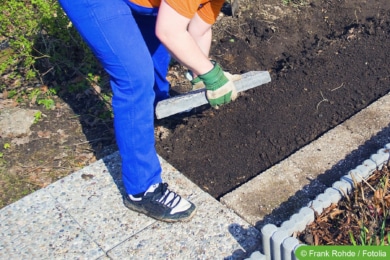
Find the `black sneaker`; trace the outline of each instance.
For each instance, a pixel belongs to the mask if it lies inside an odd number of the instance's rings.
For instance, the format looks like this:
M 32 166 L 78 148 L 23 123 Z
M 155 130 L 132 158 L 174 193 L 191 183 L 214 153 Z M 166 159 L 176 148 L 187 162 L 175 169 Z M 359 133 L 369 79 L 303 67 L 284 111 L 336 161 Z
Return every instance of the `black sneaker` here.
M 195 213 L 196 209 L 194 204 L 184 199 L 179 195 L 174 192 L 169 190 L 167 183 L 161 183 L 150 186 L 146 192 L 140 196 L 135 196 L 129 195 L 124 197 L 124 203 L 126 207 L 132 210 L 139 212 L 156 219 L 167 222 L 187 221 L 191 219 Z

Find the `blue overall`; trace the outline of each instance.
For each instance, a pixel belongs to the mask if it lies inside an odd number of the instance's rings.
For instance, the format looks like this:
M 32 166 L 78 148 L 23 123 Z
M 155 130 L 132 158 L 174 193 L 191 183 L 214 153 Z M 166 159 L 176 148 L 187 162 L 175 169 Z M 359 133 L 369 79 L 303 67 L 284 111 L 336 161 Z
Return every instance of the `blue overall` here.
M 155 35 L 156 9 L 149 9 L 133 5 L 126 0 L 58 0 L 68 16 L 83 38 L 88 44 L 107 72 L 110 76 L 110 82 L 113 94 L 112 105 L 114 116 L 115 135 L 122 161 L 122 178 L 127 193 L 134 195 L 145 191 L 151 185 L 162 182 L 161 175 L 161 168 L 155 148 L 154 129 L 154 107 L 157 101 L 169 97 L 169 82 L 165 79 L 171 56 Z

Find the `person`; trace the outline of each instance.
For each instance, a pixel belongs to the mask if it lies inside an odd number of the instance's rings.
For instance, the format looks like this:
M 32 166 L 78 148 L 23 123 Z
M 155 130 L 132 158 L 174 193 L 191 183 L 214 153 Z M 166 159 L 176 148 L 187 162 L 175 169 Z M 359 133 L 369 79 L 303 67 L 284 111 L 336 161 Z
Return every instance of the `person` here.
M 90 47 L 110 77 L 110 84 L 113 92 L 112 105 L 114 116 L 114 126 L 116 138 L 122 162 L 122 178 L 127 195 L 123 197 L 125 206 L 132 210 L 143 213 L 158 220 L 170 222 L 187 221 L 195 214 L 196 206 L 168 188 L 168 184 L 162 181 L 162 170 L 155 147 L 154 132 L 154 109 L 158 101 L 169 98 L 169 83 L 166 78 L 171 57 L 191 71 L 193 84 L 203 83 L 206 89 L 206 96 L 211 106 L 215 107 L 228 103 L 236 98 L 237 94 L 233 81 L 229 75 L 225 73 L 219 64 L 208 59 L 212 37 L 211 27 L 216 20 L 224 1 L 218 0 L 59 0 L 60 4 L 72 23 Z

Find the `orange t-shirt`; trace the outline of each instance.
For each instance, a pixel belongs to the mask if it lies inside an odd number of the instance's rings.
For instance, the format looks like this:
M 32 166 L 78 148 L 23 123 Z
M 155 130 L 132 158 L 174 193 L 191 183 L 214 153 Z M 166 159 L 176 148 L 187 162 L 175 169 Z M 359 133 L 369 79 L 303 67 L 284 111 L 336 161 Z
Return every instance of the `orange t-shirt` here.
M 165 0 L 172 8 L 180 14 L 190 19 L 197 13 L 205 22 L 209 24 L 213 24 L 216 20 L 222 7 L 224 0 Z M 159 7 L 161 0 L 128 0 L 131 2 L 140 6 L 147 7 Z

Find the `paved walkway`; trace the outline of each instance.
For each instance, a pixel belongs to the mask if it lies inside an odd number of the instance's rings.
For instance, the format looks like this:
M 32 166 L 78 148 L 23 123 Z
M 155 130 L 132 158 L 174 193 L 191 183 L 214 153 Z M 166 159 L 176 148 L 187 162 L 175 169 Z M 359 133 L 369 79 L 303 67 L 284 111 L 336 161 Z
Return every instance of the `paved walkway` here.
M 352 118 L 265 172 L 235 191 L 227 195 L 219 202 L 203 191 L 165 161 L 161 159 L 164 170 L 163 179 L 170 184 L 170 188 L 193 201 L 198 207 L 197 215 L 189 222 L 172 224 L 159 222 L 129 210 L 123 206 L 121 196 L 122 188 L 119 155 L 115 153 L 0 210 L 0 259 L 190 259 L 244 259 L 257 250 L 261 250 L 261 234 L 255 227 L 259 228 L 265 219 L 278 222 L 279 220 L 271 217 L 273 212 L 280 213 L 281 204 L 285 205 L 282 216 L 296 210 L 292 205 L 299 205 L 312 195 L 308 192 L 301 192 L 310 184 L 320 183 L 317 187 L 323 187 L 330 184 L 320 175 L 344 175 L 347 168 L 365 159 L 364 156 L 374 153 L 385 144 L 389 142 L 390 98 L 388 94 Z M 262 197 L 265 193 L 272 196 Z
M 121 197 L 120 160 L 117 152 L 18 201 L 0 210 L 0 259 L 166 259 L 239 259 L 245 257 L 245 252 L 257 250 L 260 239 L 259 232 L 208 194 L 204 192 L 161 158 L 164 170 L 164 180 L 168 182 L 173 190 L 177 191 L 198 205 L 198 212 L 190 222 L 171 224 L 159 222 L 129 210 L 123 206 Z

